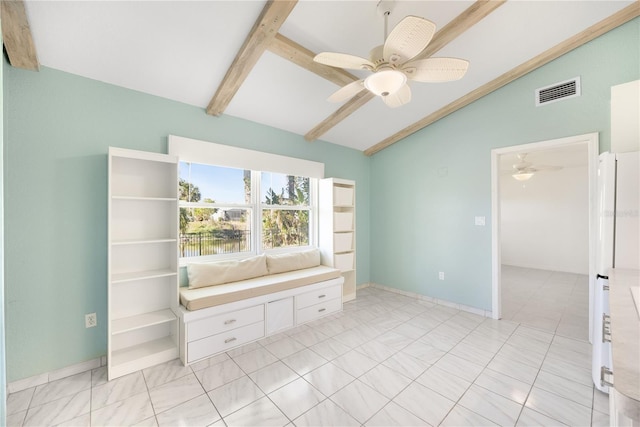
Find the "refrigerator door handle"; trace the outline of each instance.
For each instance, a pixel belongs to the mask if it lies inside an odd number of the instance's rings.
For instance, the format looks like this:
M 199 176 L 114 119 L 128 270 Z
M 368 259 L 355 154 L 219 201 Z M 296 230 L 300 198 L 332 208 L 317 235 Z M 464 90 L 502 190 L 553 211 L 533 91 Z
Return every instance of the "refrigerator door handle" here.
M 611 342 L 610 316 L 605 313 L 603 313 L 602 318 L 602 341 L 603 343 L 607 342 Z

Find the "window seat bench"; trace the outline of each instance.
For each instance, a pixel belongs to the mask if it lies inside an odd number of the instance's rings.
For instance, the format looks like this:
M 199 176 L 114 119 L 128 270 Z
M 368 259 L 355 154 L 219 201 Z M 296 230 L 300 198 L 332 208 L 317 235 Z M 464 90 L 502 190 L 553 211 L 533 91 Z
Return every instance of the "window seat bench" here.
M 265 337 L 342 310 L 342 287 L 344 280 L 339 270 L 322 265 L 312 267 L 262 276 L 219 285 L 192 289 L 180 288 L 180 316 L 181 360 L 186 365 Z

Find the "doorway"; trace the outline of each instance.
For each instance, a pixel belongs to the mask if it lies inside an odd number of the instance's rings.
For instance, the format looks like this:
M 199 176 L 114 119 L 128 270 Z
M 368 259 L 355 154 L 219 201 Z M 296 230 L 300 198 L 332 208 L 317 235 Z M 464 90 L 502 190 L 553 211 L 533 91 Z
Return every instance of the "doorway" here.
M 532 236 L 523 231 L 523 240 L 528 239 L 529 243 L 523 242 L 524 247 L 519 250 L 506 249 L 515 247 L 511 237 L 506 243 L 503 239 L 506 232 L 513 232 L 513 224 L 505 225 L 502 220 L 502 197 L 508 193 L 513 185 L 511 181 L 504 181 L 504 162 L 508 159 L 520 166 L 510 173 L 534 171 L 534 175 L 538 174 L 537 178 L 541 179 L 543 170 L 537 170 L 530 160 L 538 161 L 545 158 L 543 153 L 553 150 L 557 153 L 578 150 L 586 151 L 588 198 L 588 220 L 588 236 L 585 240 L 588 246 L 585 250 L 588 260 L 586 268 L 588 273 L 583 279 L 588 281 L 588 335 L 589 341 L 592 333 L 592 315 L 591 310 L 595 280 L 595 218 L 597 195 L 596 191 L 598 159 L 598 133 L 593 133 L 571 137 L 501 148 L 492 150 L 492 316 L 497 319 L 503 318 L 503 292 L 507 289 L 513 290 L 513 274 L 522 274 L 530 280 L 531 285 L 535 282 L 544 287 L 544 280 L 551 279 L 547 286 L 553 286 L 553 280 L 570 281 L 570 277 L 561 275 L 553 277 L 542 269 L 527 269 L 525 264 L 521 270 L 503 267 L 504 261 L 519 263 L 516 259 L 533 259 L 531 250 L 535 250 L 535 245 L 531 243 Z M 511 218 L 519 215 L 526 216 L 526 211 L 518 210 L 523 208 L 513 207 L 503 213 Z M 554 257 L 547 257 L 547 268 L 553 270 L 556 266 L 548 263 Z M 513 179 L 513 183 L 527 186 L 527 180 L 516 183 Z M 557 293 L 563 293 L 559 288 L 552 288 Z M 504 314 L 512 315 L 507 309 Z M 537 218 L 542 222 L 546 218 Z M 565 288 L 571 284 L 564 283 Z

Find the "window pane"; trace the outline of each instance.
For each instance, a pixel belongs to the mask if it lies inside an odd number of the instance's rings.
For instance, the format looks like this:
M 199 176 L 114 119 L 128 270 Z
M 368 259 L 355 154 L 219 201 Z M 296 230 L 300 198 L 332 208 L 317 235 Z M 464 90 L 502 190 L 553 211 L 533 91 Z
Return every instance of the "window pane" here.
M 270 205 L 305 206 L 309 206 L 309 187 L 310 179 L 307 177 L 303 177 L 267 172 L 261 172 L 261 202 Z
M 228 208 L 180 208 L 180 257 L 193 257 L 221 254 L 251 252 L 251 228 L 250 211 L 246 209 Z
M 309 244 L 309 211 L 305 210 L 290 210 L 264 209 L 262 212 L 263 237 L 262 242 L 265 249 L 296 246 L 305 246 Z
M 250 193 L 250 171 L 246 170 L 193 163 L 180 162 L 179 171 L 180 199 L 189 202 L 201 202 L 243 204 L 247 204 L 251 202 Z

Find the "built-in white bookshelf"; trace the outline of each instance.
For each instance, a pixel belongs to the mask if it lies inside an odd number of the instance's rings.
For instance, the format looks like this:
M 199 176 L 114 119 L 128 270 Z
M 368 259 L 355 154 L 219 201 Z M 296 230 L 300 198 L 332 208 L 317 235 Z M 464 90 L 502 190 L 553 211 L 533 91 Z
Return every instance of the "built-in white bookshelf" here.
M 177 240 L 179 236 L 178 183 L 178 160 L 173 156 L 110 147 L 108 157 L 108 375 L 110 380 L 153 365 L 174 359 L 179 356 L 178 297 L 178 249 Z
M 319 244 L 323 264 L 340 269 L 345 280 L 343 287 L 343 301 L 349 301 L 356 297 L 356 244 L 355 195 L 355 181 L 336 178 L 327 178 L 320 180 L 319 191 Z

